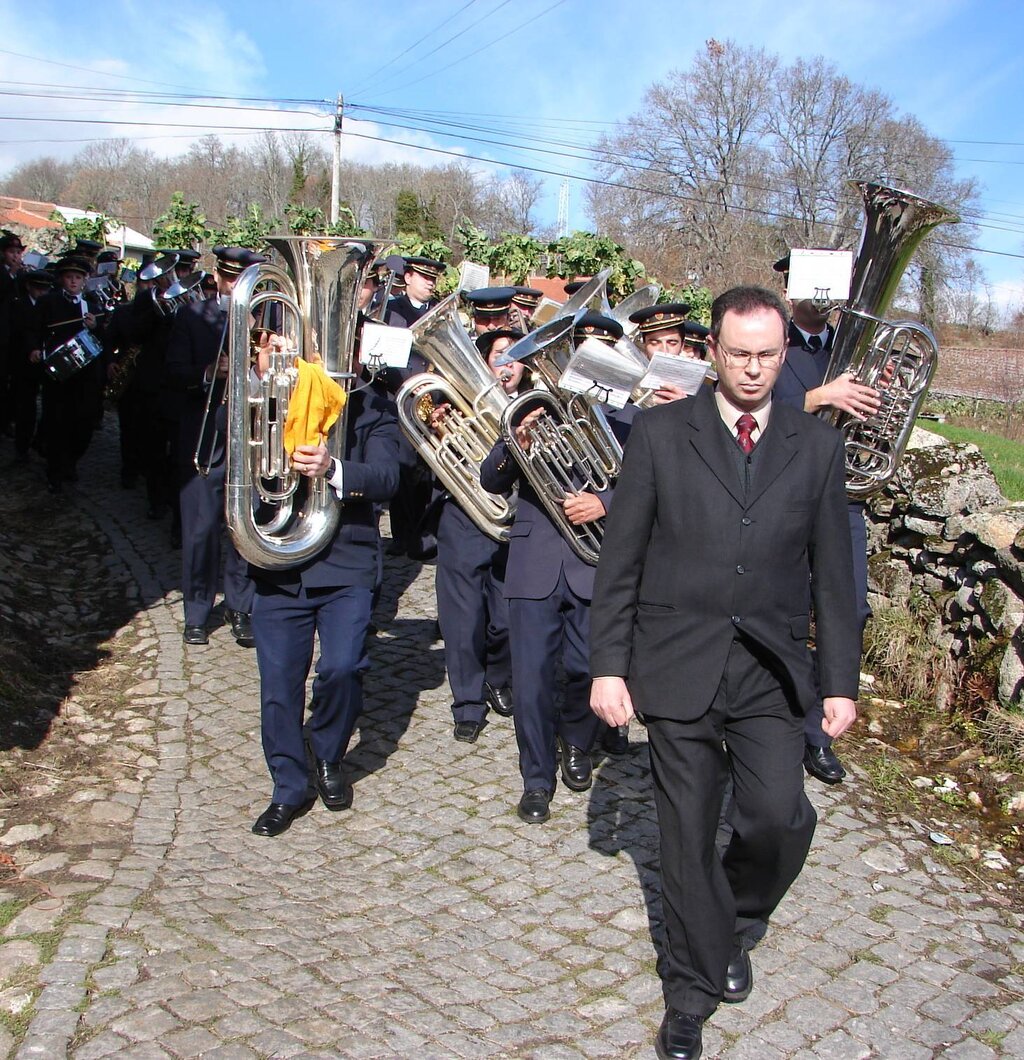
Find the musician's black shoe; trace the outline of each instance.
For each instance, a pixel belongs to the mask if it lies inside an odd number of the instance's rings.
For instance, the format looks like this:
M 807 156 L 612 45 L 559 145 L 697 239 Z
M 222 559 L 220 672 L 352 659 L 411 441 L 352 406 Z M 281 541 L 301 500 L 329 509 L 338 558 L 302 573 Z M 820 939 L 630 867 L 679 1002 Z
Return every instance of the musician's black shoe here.
M 753 976 L 752 967 L 748 951 L 739 946 L 734 950 L 727 967 L 723 999 L 724 1003 L 738 1003 L 744 1001 L 751 993 L 753 982 Z
M 352 788 L 346 781 L 341 763 L 330 763 L 316 758 L 314 773 L 314 783 L 321 800 L 326 808 L 332 811 L 344 810 L 352 806 L 353 796 Z
M 630 746 L 628 736 L 628 726 L 608 727 L 601 739 L 601 746 L 608 754 L 619 756 L 628 754 Z
M 230 623 L 232 634 L 240 646 L 248 648 L 254 647 L 255 643 L 250 614 L 228 609 L 226 614 Z
M 288 829 L 295 818 L 303 813 L 306 808 L 306 804 L 294 805 L 279 803 L 271 803 L 268 807 L 257 819 L 252 828 L 253 834 L 260 836 L 273 837 L 281 834 Z
M 209 637 L 207 629 L 203 626 L 185 626 L 183 634 L 183 643 L 191 645 L 204 645 L 208 643 Z
M 655 1041 L 656 1053 L 660 1060 L 697 1060 L 702 1054 L 702 1033 L 703 1017 L 683 1012 L 668 1006 Z
M 405 556 L 407 549 L 407 543 L 398 539 L 393 539 L 387 547 L 385 551 L 386 555 L 394 557 Z
M 513 713 L 513 705 L 512 690 L 507 686 L 495 687 L 485 682 L 485 694 L 488 705 L 495 713 L 502 717 L 510 717 Z
M 517 812 L 520 819 L 527 823 L 542 823 L 548 820 L 550 816 L 549 807 L 551 799 L 551 793 L 543 789 L 525 791 L 519 802 Z
M 460 721 L 455 723 L 453 733 L 455 741 L 470 743 L 476 742 L 483 727 L 483 722 L 468 720 L 470 721 Z
M 437 555 L 437 544 L 436 539 L 431 535 L 427 535 L 415 541 L 407 549 L 408 556 L 415 561 L 424 562 L 429 562 L 435 559 Z
M 838 784 L 846 777 L 846 771 L 837 757 L 829 746 L 823 747 L 805 744 L 804 765 L 807 772 L 823 782 L 829 784 Z
M 584 791 L 590 788 L 592 783 L 592 761 L 588 752 L 569 744 L 558 737 L 561 776 L 564 784 L 573 791 Z

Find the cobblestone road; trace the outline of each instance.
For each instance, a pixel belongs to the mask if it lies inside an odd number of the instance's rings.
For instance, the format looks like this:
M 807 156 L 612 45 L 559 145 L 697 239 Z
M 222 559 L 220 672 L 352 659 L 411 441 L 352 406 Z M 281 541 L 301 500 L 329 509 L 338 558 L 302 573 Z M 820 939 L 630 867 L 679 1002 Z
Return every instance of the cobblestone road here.
M 0 977 L 37 965 L 39 989 L 21 1047 L 0 1039 L 0 1049 L 24 1058 L 179 1057 L 647 1057 L 663 1011 L 656 962 L 661 931 L 655 829 L 643 732 L 634 726 L 629 757 L 600 760 L 593 789 L 580 795 L 559 788 L 547 826 L 526 826 L 514 814 L 520 790 L 511 720 L 495 718 L 474 746 L 453 742 L 441 644 L 434 638 L 433 569 L 402 561 L 389 566 L 366 687 L 367 705 L 347 760 L 355 782 L 354 809 L 333 815 L 318 805 L 279 839 L 254 838 L 249 829 L 270 793 L 260 746 L 256 660 L 220 627 L 205 648 L 182 646 L 177 554 L 166 547 L 166 527 L 145 521 L 142 496 L 118 490 L 109 428 L 87 462 L 77 506 L 100 527 L 138 591 L 139 613 L 120 634 L 138 671 L 130 695 L 105 723 L 76 716 L 82 734 L 116 742 L 124 773 L 105 788 L 84 787 L 57 826 L 64 853 L 33 853 L 33 831 L 0 834 L 28 875 L 50 887 L 4 929 L 0 944 Z M 821 820 L 808 865 L 754 956 L 755 991 L 746 1003 L 719 1010 L 704 1031 L 709 1058 L 1024 1057 L 1024 950 L 1018 918 L 975 894 L 938 860 L 925 836 L 873 809 L 857 776 L 836 790 L 810 787 Z M 31 988 L 7 986 L 0 998 L 9 1013 L 28 1004 Z

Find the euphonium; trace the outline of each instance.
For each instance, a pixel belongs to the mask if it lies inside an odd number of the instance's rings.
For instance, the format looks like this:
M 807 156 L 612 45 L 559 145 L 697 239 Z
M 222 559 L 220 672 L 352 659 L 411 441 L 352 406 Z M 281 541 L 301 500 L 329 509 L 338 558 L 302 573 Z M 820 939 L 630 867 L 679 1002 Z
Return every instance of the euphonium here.
M 602 411 L 592 399 L 580 394 L 565 395 L 557 384 L 572 355 L 571 335 L 576 315 L 558 317 L 520 340 L 503 355 L 506 360 L 524 360 L 533 372 L 536 388 L 511 400 L 501 416 L 501 434 L 522 473 L 571 548 L 586 564 L 597 565 L 603 533 L 604 519 L 575 526 L 566 517 L 562 502 L 568 495 L 586 490 L 598 493 L 609 488 L 621 469 L 622 450 Z M 530 446 L 524 449 L 515 433 L 523 418 L 539 408 L 544 413 L 529 427 Z
M 291 468 L 283 437 L 288 404 L 296 380 L 295 357 L 321 363 L 326 373 L 348 392 L 352 383 L 358 297 L 365 273 L 373 259 L 374 245 L 364 240 L 329 237 L 287 237 L 268 240 L 284 261 L 284 268 L 269 264 L 249 266 L 238 279 L 232 294 L 230 317 L 225 502 L 227 527 L 240 554 L 255 565 L 268 569 L 289 568 L 316 554 L 330 542 L 338 526 L 341 508 L 324 478 L 302 480 Z M 271 354 L 271 364 L 254 393 L 250 393 L 250 333 L 254 316 L 267 318 L 269 309 L 272 327 L 282 338 L 286 348 Z M 346 440 L 347 405 L 325 442 L 332 456 L 342 461 Z M 281 320 L 272 320 L 275 309 Z
M 849 371 L 860 383 L 879 389 L 881 409 L 864 421 L 834 408 L 820 414 L 843 432 L 846 451 L 846 488 L 850 498 L 864 498 L 886 486 L 895 473 L 938 363 L 938 346 L 930 330 L 914 321 L 888 321 L 884 318 L 905 269 L 922 238 L 938 224 L 960 221 L 957 216 L 946 208 L 912 194 L 875 183 L 855 182 L 864 199 L 866 221 L 852 276 L 850 302 L 842 309 L 825 383 Z
M 461 323 L 457 309 L 458 295 L 450 295 L 410 328 L 418 352 L 433 365 L 434 372 L 420 373 L 409 378 L 395 395 L 400 425 L 416 450 L 480 530 L 499 541 L 506 540 L 515 513 L 515 502 L 484 491 L 479 481 L 480 465 L 498 439 L 501 416 L 509 400 Z M 430 425 L 430 410 L 441 403 L 451 406 L 436 431 Z

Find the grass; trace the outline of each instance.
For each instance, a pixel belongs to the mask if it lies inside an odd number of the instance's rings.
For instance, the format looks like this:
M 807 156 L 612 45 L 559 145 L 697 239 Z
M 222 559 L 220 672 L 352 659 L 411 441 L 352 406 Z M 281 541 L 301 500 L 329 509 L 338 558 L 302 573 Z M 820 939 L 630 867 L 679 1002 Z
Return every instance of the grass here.
M 920 426 L 954 442 L 976 444 L 990 467 L 1003 494 L 1010 501 L 1024 501 L 1024 442 L 1014 441 L 980 428 L 955 425 L 950 423 L 935 423 L 925 420 Z
M 883 753 L 869 760 L 864 767 L 876 796 L 889 813 L 898 813 L 909 803 L 916 808 L 920 801 L 918 793 L 909 782 L 907 775 L 898 759 Z

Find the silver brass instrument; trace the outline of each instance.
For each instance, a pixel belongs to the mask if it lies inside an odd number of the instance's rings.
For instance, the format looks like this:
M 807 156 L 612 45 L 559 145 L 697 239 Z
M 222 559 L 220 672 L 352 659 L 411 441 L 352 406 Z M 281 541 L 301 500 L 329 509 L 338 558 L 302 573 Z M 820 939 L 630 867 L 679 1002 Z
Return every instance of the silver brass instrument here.
M 225 499 L 226 522 L 234 543 L 242 557 L 265 569 L 289 568 L 316 554 L 330 542 L 340 521 L 340 507 L 326 478 L 305 479 L 293 471 L 284 444 L 284 426 L 296 376 L 295 358 L 321 363 L 328 376 L 350 391 L 352 381 L 359 292 L 374 255 L 373 243 L 349 237 L 274 237 L 268 241 L 285 262 L 283 268 L 268 263 L 248 267 L 235 283 L 230 310 Z M 286 349 L 272 351 L 270 368 L 250 393 L 250 330 L 254 318 L 276 309 L 281 319 L 274 324 Z M 347 427 L 347 404 L 325 443 L 332 457 L 343 460 Z
M 630 315 L 640 310 L 655 305 L 661 292 L 660 284 L 650 283 L 638 289 L 618 303 L 611 311 L 609 315 L 623 327 L 623 337 L 629 339 L 638 330 L 639 325 L 629 320 Z
M 205 274 L 201 271 L 197 271 L 182 279 L 175 279 L 165 290 L 159 291 L 155 286 L 152 292 L 155 305 L 159 313 L 164 316 L 173 316 L 179 308 L 191 303 L 205 300 L 205 294 L 202 288 L 202 281 Z
M 562 502 L 568 495 L 587 490 L 597 493 L 608 489 L 621 470 L 622 450 L 598 404 L 582 394 L 567 395 L 558 388 L 558 381 L 573 352 L 571 337 L 576 314 L 585 311 L 586 299 L 573 315 L 560 317 L 540 327 L 506 351 L 503 360 L 524 360 L 533 371 L 536 388 L 511 400 L 501 416 L 501 434 L 522 473 L 571 548 L 586 564 L 597 565 L 605 521 L 601 519 L 575 526 L 566 517 Z M 529 428 L 530 448 L 522 447 L 515 431 L 524 418 L 538 408 L 544 412 Z M 603 278 L 589 295 L 594 298 L 605 283 Z
M 148 263 L 138 274 L 138 279 L 145 281 L 154 281 L 159 278 L 168 275 L 178 262 L 178 254 L 165 254 Z
M 606 268 L 590 279 L 563 304 L 556 319 L 561 319 L 567 316 L 575 316 L 578 312 L 591 310 L 606 316 L 611 316 L 612 308 L 608 299 L 607 290 L 607 282 L 613 272 L 612 268 Z
M 944 207 L 910 193 L 869 182 L 854 182 L 864 198 L 866 221 L 854 266 L 849 304 L 842 309 L 825 383 L 849 371 L 863 385 L 877 388 L 881 398 L 880 411 L 863 421 L 834 408 L 818 413 L 843 432 L 846 451 L 846 488 L 850 498 L 865 498 L 883 488 L 892 479 L 937 366 L 938 345 L 930 330 L 915 321 L 887 321 L 885 316 L 906 267 L 922 238 L 936 225 L 960 221 L 958 216 Z
M 410 328 L 417 351 L 433 365 L 434 372 L 419 373 L 407 379 L 396 395 L 400 426 L 416 450 L 478 528 L 497 541 L 506 540 L 515 512 L 515 501 L 484 491 L 480 484 L 480 466 L 499 437 L 500 419 L 509 399 L 468 334 L 459 317 L 457 293 L 446 298 Z M 451 406 L 434 430 L 430 424 L 431 413 L 440 403 Z

